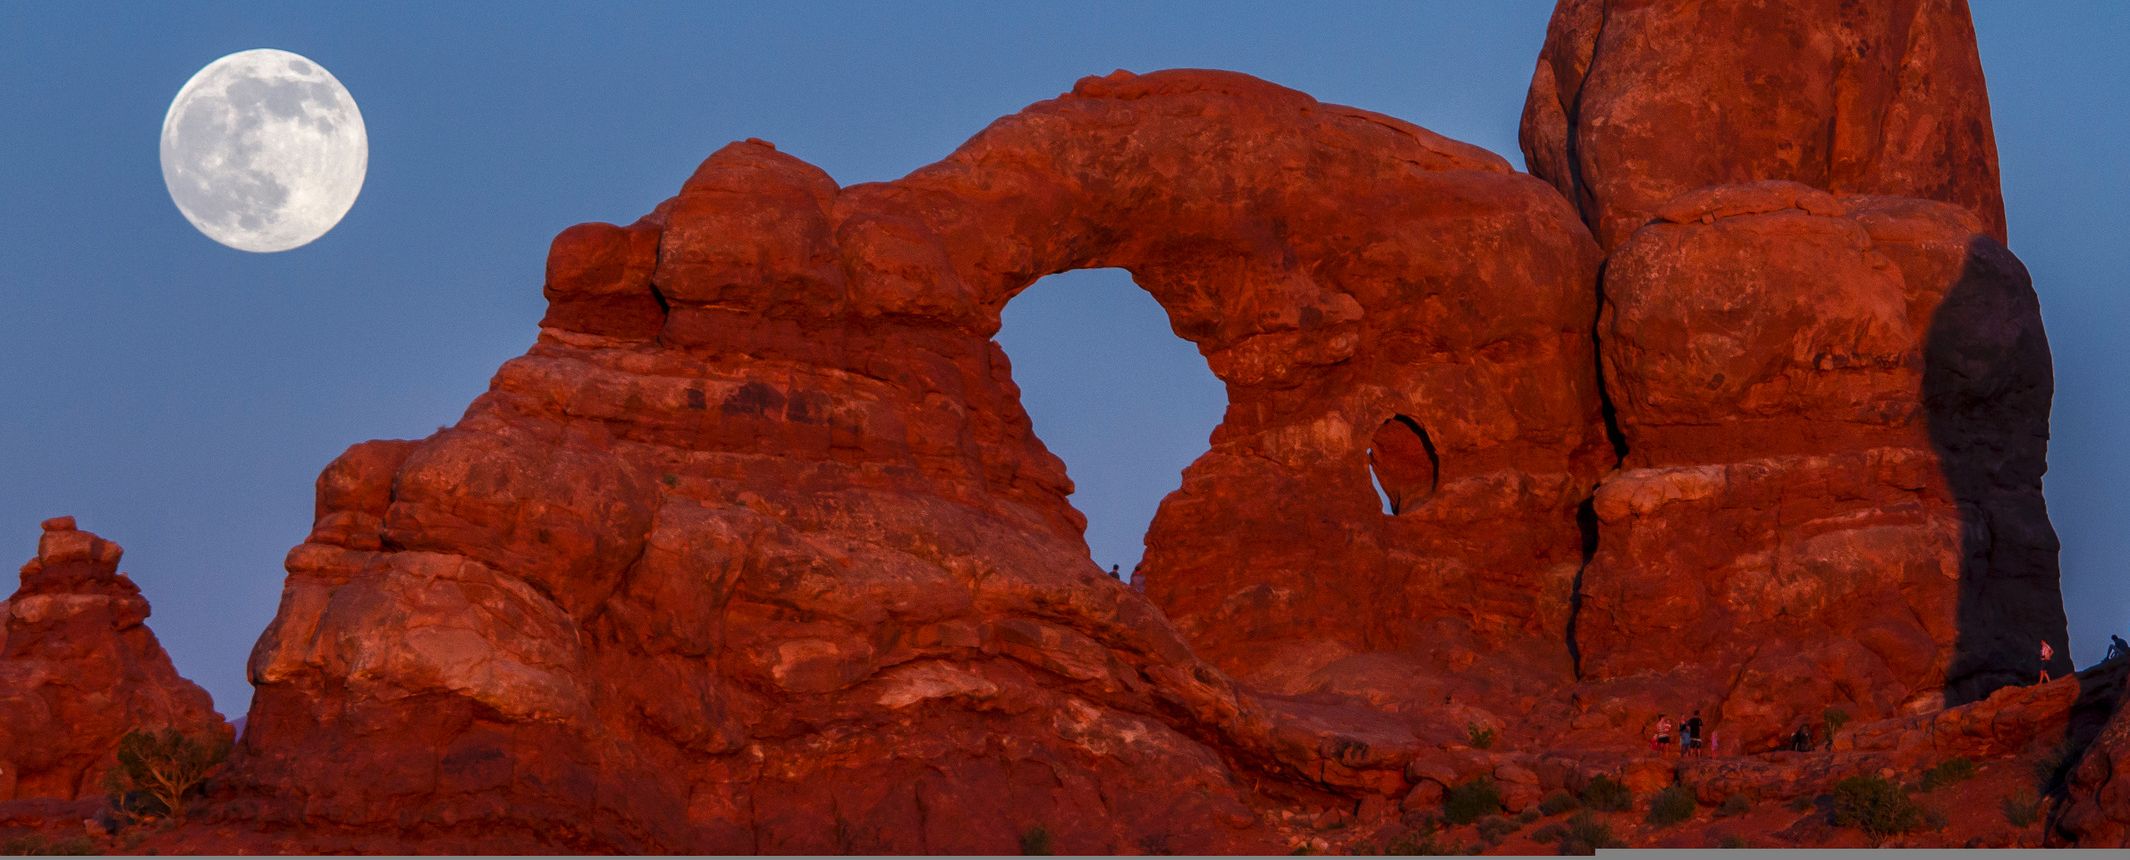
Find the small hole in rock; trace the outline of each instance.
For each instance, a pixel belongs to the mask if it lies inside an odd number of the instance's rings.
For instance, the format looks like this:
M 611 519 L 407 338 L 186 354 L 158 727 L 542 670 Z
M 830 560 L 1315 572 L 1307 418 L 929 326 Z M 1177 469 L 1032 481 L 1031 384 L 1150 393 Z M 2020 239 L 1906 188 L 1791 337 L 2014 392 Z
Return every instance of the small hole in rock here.
M 1426 432 L 1415 420 L 1403 415 L 1395 415 L 1380 426 L 1372 438 L 1368 454 L 1368 462 L 1373 483 L 1386 514 L 1394 515 L 1413 509 L 1433 494 L 1438 482 L 1439 456 Z

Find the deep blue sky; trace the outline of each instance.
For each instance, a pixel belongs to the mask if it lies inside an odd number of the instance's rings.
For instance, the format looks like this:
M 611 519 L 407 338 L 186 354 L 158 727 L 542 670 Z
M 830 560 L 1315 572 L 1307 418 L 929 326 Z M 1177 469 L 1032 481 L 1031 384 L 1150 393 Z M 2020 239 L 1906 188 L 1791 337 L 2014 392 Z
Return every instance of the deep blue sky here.
M 1336 101 L 1400 116 L 1520 161 L 1514 130 L 1551 2 L 1547 1 L 1339 4 L 907 4 L 474 7 L 460 4 L 0 5 L 0 397 L 0 555 L 31 556 L 40 518 L 65 513 L 129 548 L 125 566 L 155 604 L 154 626 L 183 673 L 207 686 L 231 717 L 246 709 L 245 655 L 277 605 L 284 553 L 307 533 L 315 474 L 347 445 L 368 438 L 421 436 L 455 420 L 497 366 L 533 341 L 547 240 L 576 221 L 630 221 L 673 192 L 703 156 L 729 140 L 762 136 L 848 183 L 894 178 L 942 156 L 992 119 L 1114 68 L 1218 67 L 1241 70 Z M 2119 439 L 2130 426 L 2130 352 L 2117 345 L 2130 315 L 2130 122 L 2122 105 L 2130 88 L 2130 4 L 1990 0 L 1976 9 L 2010 212 L 2012 246 L 2034 272 L 2056 357 L 2058 387 L 2048 496 L 2059 532 L 2076 652 L 2088 662 L 2130 617 L 2130 529 L 2121 528 L 2130 457 Z M 1158 307 L 1119 272 L 1059 275 L 1015 301 L 1002 334 L 1039 433 L 1070 465 L 1097 562 L 1132 567 L 1147 519 L 1217 423 L 1225 398 L 1194 349 L 1170 333 Z M 165 196 L 156 139 L 167 103 L 192 73 L 220 55 L 257 46 L 295 51 L 324 64 L 354 93 L 370 133 L 370 172 L 361 198 L 336 230 L 304 249 L 264 257 L 225 249 L 194 232 Z

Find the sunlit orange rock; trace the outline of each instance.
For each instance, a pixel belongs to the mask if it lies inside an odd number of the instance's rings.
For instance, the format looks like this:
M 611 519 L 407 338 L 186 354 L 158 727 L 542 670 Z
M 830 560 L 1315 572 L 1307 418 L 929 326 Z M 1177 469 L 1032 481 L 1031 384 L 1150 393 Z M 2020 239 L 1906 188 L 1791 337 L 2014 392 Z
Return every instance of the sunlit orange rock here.
M 317 528 L 290 556 L 284 604 L 250 664 L 257 689 L 232 816 L 438 832 L 488 825 L 503 847 L 692 851 L 1010 852 L 1037 827 L 1063 852 L 1287 850 L 1284 809 L 1402 797 L 1408 760 L 1462 726 L 1414 730 L 1347 703 L 1263 698 L 1230 678 L 1275 649 L 1305 658 L 1419 644 L 1560 643 L 1582 539 L 1574 514 L 1605 457 L 1589 328 L 1597 252 L 1570 206 L 1495 156 L 1406 124 L 1225 72 L 1088 78 L 1067 95 L 998 122 L 947 159 L 896 182 L 840 188 L 820 171 L 757 141 L 727 146 L 637 225 L 580 225 L 556 238 L 548 267 L 549 314 L 533 351 L 507 364 L 461 422 L 424 441 L 358 444 L 320 477 Z M 1088 560 L 1062 465 L 1033 435 L 994 335 L 1003 303 L 1044 274 L 1092 265 L 1130 268 L 1230 387 L 1230 415 L 1153 527 L 1146 596 L 1106 577 Z M 1371 449 L 1404 501 L 1386 516 L 1371 488 Z M 1407 437 L 1378 442 L 1387 421 Z
M 1791 182 L 1703 189 L 1670 202 L 1614 251 L 1607 263 L 1598 336 L 1626 459 L 1595 491 L 1600 546 L 1583 580 L 1577 638 L 1587 676 L 1600 679 L 1659 678 L 1670 695 L 1708 708 L 1747 745 L 1768 746 L 1831 706 L 1861 718 L 1911 713 L 1974 700 L 2003 685 L 2033 679 L 2039 641 L 2064 642 L 2065 620 L 2057 587 L 2056 544 L 2041 496 L 2052 382 L 2047 344 L 2025 270 L 1974 215 L 1952 205 L 1901 198 L 1832 195 Z
M 132 581 L 116 570 L 123 551 L 119 545 L 77 528 L 72 516 L 45 520 L 37 556 L 22 567 L 20 588 L 0 606 L 0 801 L 30 798 L 72 799 L 103 796 L 102 775 L 112 766 L 119 739 L 129 730 L 175 728 L 196 736 L 228 736 L 231 731 L 204 690 L 179 675 L 145 622 L 151 610 Z
M 758 140 L 723 147 L 642 220 L 565 229 L 550 247 L 541 334 L 452 425 L 425 439 L 353 445 L 319 476 L 313 532 L 289 554 L 282 604 L 248 664 L 257 692 L 238 754 L 195 820 L 149 839 L 155 850 L 782 853 L 1205 852 L 1382 849 L 1474 779 L 1494 780 L 1509 814 L 1608 775 L 1646 794 L 1683 781 L 1705 802 L 1813 797 L 1847 776 L 1909 773 L 1953 754 L 1980 759 L 1988 788 L 2030 783 L 2031 757 L 2082 731 L 2102 684 L 2027 685 L 2043 638 L 2069 663 L 2051 529 L 2040 496 L 2052 378 L 2034 292 L 2004 238 L 1985 101 L 1964 6 L 1943 2 L 1670 5 L 1568 0 L 1557 11 L 1525 116 L 1526 176 L 1487 151 L 1230 72 L 1112 73 L 993 123 L 950 156 L 897 181 L 848 186 Z M 1133 587 L 1090 562 L 1064 465 L 1034 436 L 996 335 L 1003 306 L 1045 274 L 1085 267 L 1127 268 L 1228 388 L 1228 414 L 1156 515 Z M 2059 833 L 2084 844 L 2114 844 L 2119 725 L 2069 783 Z M 1656 714 L 1704 716 L 1721 752 L 1691 759 L 1646 744 Z M 1781 837 L 1798 846 L 1858 842 L 1794 810 Z M 1852 720 L 1809 752 L 1774 749 L 1800 724 L 1822 731 L 1829 707 Z M 1983 845 L 2029 835 L 1986 816 L 1955 829 Z M 1717 834 L 1690 826 L 1634 839 L 1695 848 Z
M 1530 171 L 1554 184 L 1576 203 L 1606 249 L 1618 246 L 1673 197 L 1704 186 L 1784 179 L 1843 194 L 1871 194 L 1939 200 L 1968 208 L 1980 218 L 1984 233 L 2004 242 L 2004 217 L 1987 95 L 1965 0 L 1786 0 L 1782 2 L 1640 2 L 1636 0 L 1559 0 L 1526 102 L 1520 138 Z

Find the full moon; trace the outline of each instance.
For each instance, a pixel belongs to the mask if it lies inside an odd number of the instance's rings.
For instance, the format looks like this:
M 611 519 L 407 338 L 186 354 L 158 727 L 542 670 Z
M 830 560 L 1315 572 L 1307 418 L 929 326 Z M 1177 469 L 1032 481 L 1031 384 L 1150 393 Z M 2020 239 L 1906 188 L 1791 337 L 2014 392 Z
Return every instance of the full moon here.
M 160 160 L 165 184 L 176 207 L 201 233 L 231 248 L 260 253 L 286 251 L 312 242 L 334 227 L 352 207 L 367 175 L 367 135 L 361 115 L 350 93 L 324 68 L 300 55 L 275 49 L 256 49 L 230 54 L 212 62 L 187 81 L 169 107 L 161 132 Z

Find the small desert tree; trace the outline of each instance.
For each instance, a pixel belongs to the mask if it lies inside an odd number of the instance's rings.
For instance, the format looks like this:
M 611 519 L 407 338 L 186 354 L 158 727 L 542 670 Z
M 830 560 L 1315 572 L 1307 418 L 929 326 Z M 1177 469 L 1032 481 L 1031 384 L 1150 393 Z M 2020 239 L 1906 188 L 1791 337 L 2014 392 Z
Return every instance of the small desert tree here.
M 105 786 L 114 803 L 122 812 L 141 817 L 183 818 L 188 797 L 198 792 L 210 771 L 227 757 L 231 745 L 226 739 L 216 736 L 203 739 L 189 736 L 172 727 L 158 731 L 134 730 L 121 737 L 117 751 L 117 764 L 105 775 Z

